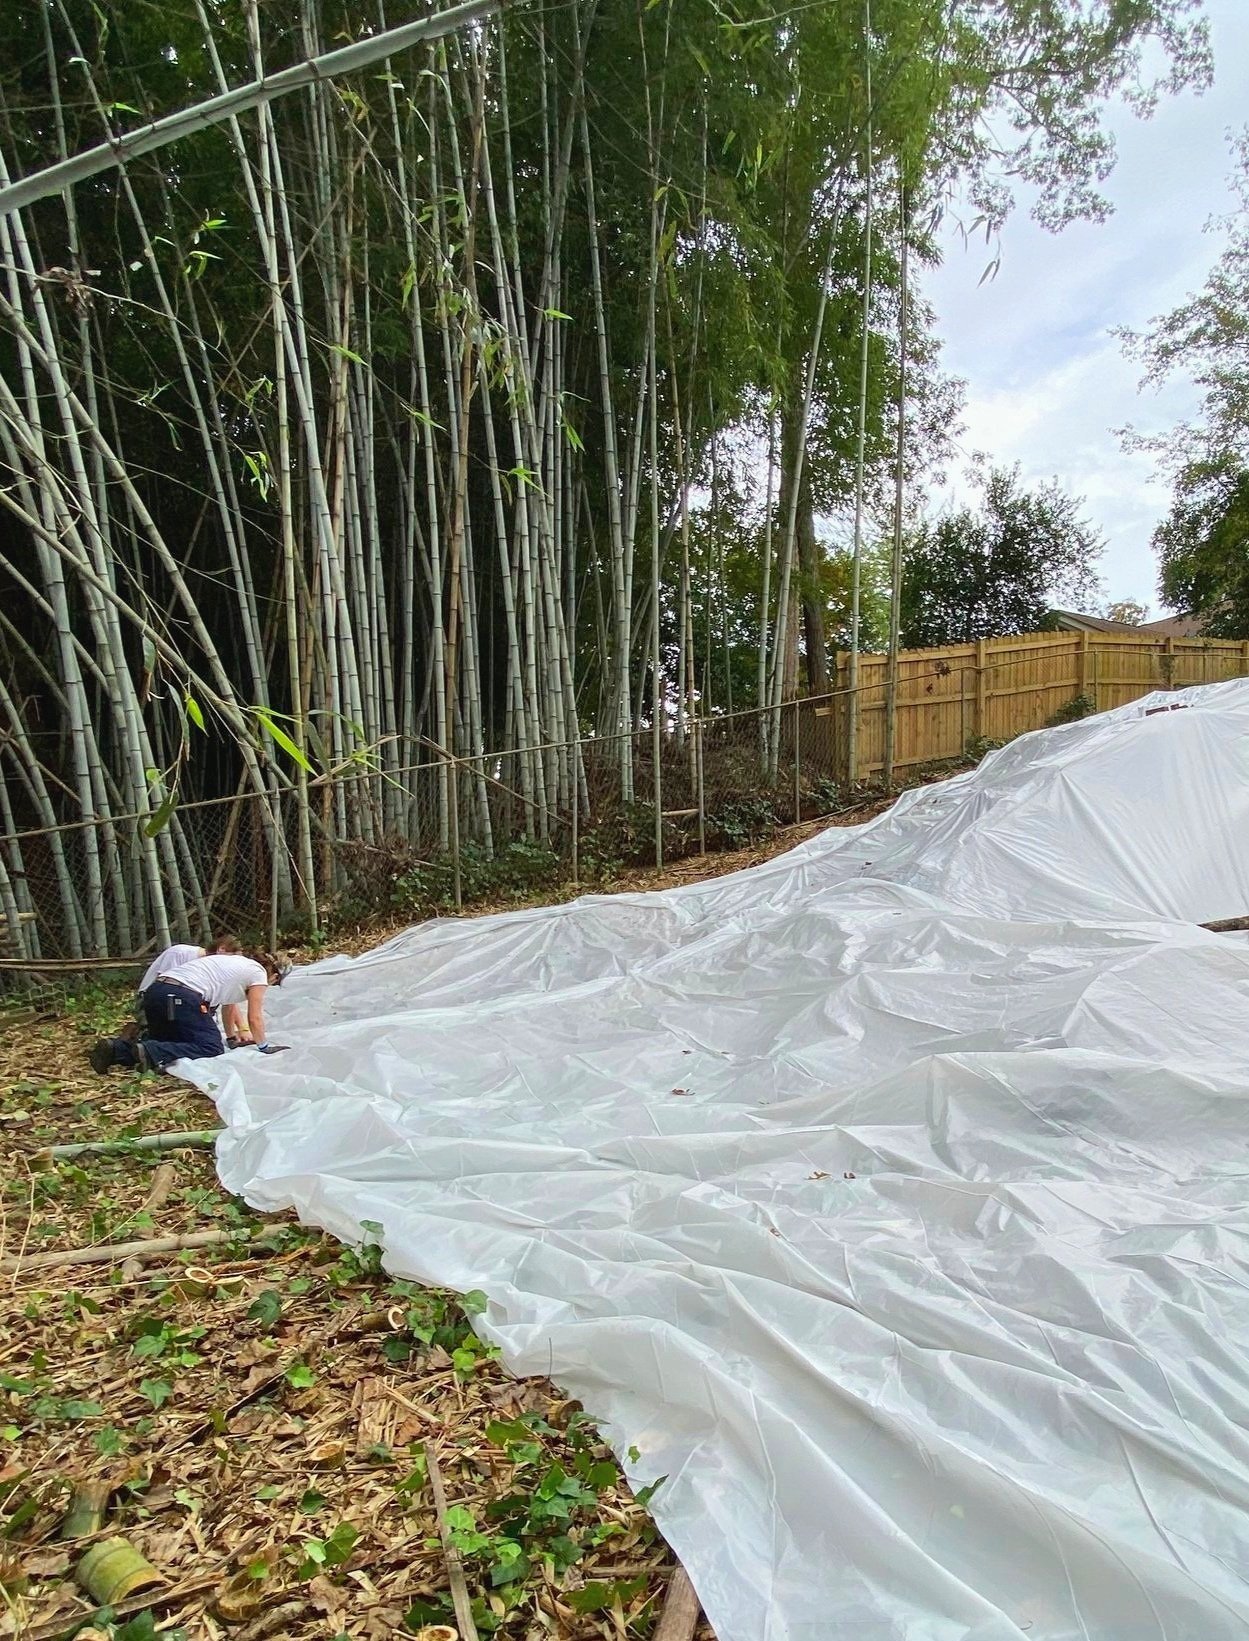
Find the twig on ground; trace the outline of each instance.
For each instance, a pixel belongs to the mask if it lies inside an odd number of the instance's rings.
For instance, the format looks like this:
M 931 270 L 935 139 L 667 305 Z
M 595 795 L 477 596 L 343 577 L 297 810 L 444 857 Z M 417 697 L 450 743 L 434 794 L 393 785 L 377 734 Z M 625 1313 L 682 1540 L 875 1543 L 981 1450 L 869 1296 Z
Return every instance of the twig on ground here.
M 434 1445 L 430 1439 L 424 1445 L 429 1480 L 434 1496 L 435 1510 L 451 1592 L 454 1612 L 462 1641 L 478 1641 L 478 1633 L 473 1619 L 471 1601 L 459 1553 L 452 1540 L 447 1518 L 447 1504 L 443 1480 Z

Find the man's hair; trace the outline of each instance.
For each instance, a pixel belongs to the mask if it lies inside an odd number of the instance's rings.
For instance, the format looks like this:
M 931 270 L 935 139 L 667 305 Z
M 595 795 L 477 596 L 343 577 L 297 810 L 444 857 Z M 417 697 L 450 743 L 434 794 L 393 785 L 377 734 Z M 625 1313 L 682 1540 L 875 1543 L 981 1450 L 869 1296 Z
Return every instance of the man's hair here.
M 220 955 L 237 954 L 240 950 L 240 943 L 234 936 L 224 935 L 206 942 L 205 949 L 206 955 Z

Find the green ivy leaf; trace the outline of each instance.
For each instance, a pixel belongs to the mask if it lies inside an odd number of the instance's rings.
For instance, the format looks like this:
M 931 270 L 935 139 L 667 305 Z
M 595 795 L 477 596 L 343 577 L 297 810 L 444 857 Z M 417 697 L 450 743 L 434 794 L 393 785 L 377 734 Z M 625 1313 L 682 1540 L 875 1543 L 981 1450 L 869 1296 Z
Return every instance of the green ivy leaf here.
M 167 1381 L 156 1379 L 144 1379 L 139 1386 L 140 1393 L 150 1402 L 154 1409 L 158 1409 L 173 1395 L 173 1387 Z
M 283 1307 L 280 1295 L 275 1290 L 269 1289 L 260 1293 L 247 1312 L 248 1317 L 259 1321 L 264 1328 L 271 1329 L 281 1317 Z
M 62 1400 L 59 1405 L 60 1417 L 68 1421 L 78 1421 L 101 1417 L 106 1413 L 104 1407 L 96 1401 L 75 1399 Z

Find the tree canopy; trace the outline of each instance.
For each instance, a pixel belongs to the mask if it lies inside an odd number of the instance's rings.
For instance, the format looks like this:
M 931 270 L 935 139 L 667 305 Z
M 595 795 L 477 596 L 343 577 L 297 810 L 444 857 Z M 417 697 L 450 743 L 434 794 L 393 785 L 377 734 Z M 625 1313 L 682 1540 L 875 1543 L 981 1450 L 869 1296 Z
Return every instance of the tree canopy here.
M 980 508 L 960 507 L 920 527 L 908 545 L 902 596 L 902 634 L 906 648 L 921 648 L 968 643 L 984 638 L 1040 631 L 1055 601 L 1083 609 L 1098 593 L 1097 562 L 1103 544 L 1095 531 L 1080 516 L 1080 503 L 1052 483 L 1030 491 L 1023 487 L 1018 470 L 994 469 L 988 474 Z
M 1127 345 L 1146 365 L 1145 383 L 1152 384 L 1182 370 L 1203 390 L 1199 416 L 1154 439 L 1131 438 L 1131 442 L 1154 451 L 1172 482 L 1172 506 L 1153 536 L 1159 560 L 1159 590 L 1165 603 L 1206 618 L 1205 631 L 1214 637 L 1249 637 L 1249 130 L 1234 142 L 1234 211 L 1222 225 L 1229 237 L 1202 290 L 1156 321 L 1145 335 L 1126 334 Z

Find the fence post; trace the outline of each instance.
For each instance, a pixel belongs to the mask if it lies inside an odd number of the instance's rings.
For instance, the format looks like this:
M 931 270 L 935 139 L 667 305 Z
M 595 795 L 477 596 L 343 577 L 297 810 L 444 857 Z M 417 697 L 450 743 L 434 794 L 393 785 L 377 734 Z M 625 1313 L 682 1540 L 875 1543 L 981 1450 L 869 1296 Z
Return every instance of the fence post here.
M 571 829 L 571 873 L 574 886 L 579 885 L 579 818 L 580 796 L 580 742 L 574 744 L 573 763 Z
M 986 738 L 988 694 L 987 665 L 987 643 L 983 638 L 976 642 L 976 681 L 974 732 L 975 737 L 982 740 Z
M 1242 642 L 1241 651 L 1241 676 L 1249 676 L 1249 640 Z
M 450 794 L 450 820 L 453 870 L 454 901 L 457 912 L 462 911 L 462 888 L 458 788 L 458 763 L 453 754 L 449 754 L 449 768 L 448 766 Z
M 1164 654 L 1162 664 L 1166 688 L 1171 689 L 1175 688 L 1175 642 L 1173 637 L 1169 636 L 1165 639 Z
M 269 893 L 270 902 L 269 917 L 269 951 L 277 951 L 278 943 L 279 908 L 278 903 L 279 871 L 278 847 L 280 839 L 284 839 L 284 827 L 280 796 L 274 804 L 274 825 L 270 835 L 270 849 L 271 863 Z
M 696 732 L 696 774 L 699 850 L 700 855 L 706 855 L 706 835 L 705 824 L 706 820 L 704 758 L 704 721 L 701 715 L 695 720 Z
M 797 825 L 801 820 L 801 731 L 800 700 L 795 696 L 794 705 L 794 821 Z
M 858 691 L 857 685 L 848 686 L 845 697 L 846 709 L 844 718 L 846 739 L 845 743 L 846 775 L 847 789 L 853 789 L 857 778 L 857 723 L 856 719 Z
M 652 734 L 653 780 L 653 793 L 655 814 L 654 829 L 655 863 L 656 869 L 661 871 L 664 864 L 663 836 L 662 781 L 662 735 L 657 714 Z
M 1079 675 L 1076 693 L 1089 698 L 1091 681 L 1090 670 L 1090 633 L 1086 630 L 1080 633 L 1079 640 Z

